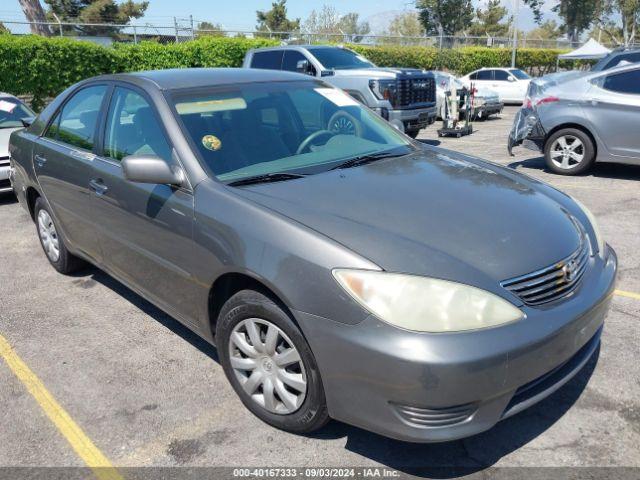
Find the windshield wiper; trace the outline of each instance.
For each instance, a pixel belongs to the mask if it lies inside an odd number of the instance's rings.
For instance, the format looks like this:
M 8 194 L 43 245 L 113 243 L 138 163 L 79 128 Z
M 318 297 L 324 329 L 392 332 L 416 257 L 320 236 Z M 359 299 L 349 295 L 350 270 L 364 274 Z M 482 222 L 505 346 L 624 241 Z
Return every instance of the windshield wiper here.
M 375 153 L 358 156 L 345 161 L 331 168 L 330 170 L 341 169 L 349 168 L 373 162 L 379 160 L 383 159 L 399 157 L 407 155 L 407 153 L 378 152 L 380 153 Z
M 307 176 L 303 174 L 289 173 L 269 173 L 267 174 L 258 175 L 245 178 L 230 182 L 226 185 L 233 186 L 248 185 L 250 184 L 265 183 L 289 180 L 293 179 L 302 178 Z

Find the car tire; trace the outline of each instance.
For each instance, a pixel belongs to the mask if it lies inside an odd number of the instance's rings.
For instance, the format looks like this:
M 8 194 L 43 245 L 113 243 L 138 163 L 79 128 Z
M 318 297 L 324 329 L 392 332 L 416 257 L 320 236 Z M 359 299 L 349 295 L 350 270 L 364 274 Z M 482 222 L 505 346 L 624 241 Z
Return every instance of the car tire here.
M 274 301 L 261 293 L 251 290 L 243 290 L 232 296 L 223 306 L 218 317 L 216 328 L 216 342 L 219 356 L 226 376 L 243 403 L 252 413 L 265 422 L 277 428 L 294 433 L 308 433 L 323 427 L 329 420 L 324 391 L 319 371 L 313 354 L 303 335 L 288 314 Z M 278 358 L 286 358 L 282 365 L 279 364 Z M 277 333 L 276 340 L 268 341 Z M 277 357 L 286 353 L 288 357 Z
M 412 130 L 408 130 L 404 133 L 410 137 L 414 139 L 416 139 L 420 131 L 419 129 L 416 129 Z
M 58 234 L 59 228 L 55 223 L 52 215 L 45 201 L 40 197 L 36 199 L 34 210 L 34 216 L 39 240 L 45 254 L 50 263 L 59 273 L 68 274 L 75 272 L 87 266 L 86 262 L 70 253 L 67 248 L 62 237 Z
M 595 148 L 590 136 L 581 130 L 573 128 L 566 128 L 557 131 L 548 138 L 545 143 L 544 150 L 545 161 L 549 169 L 555 173 L 563 175 L 575 175 L 584 173 L 590 169 L 595 160 Z

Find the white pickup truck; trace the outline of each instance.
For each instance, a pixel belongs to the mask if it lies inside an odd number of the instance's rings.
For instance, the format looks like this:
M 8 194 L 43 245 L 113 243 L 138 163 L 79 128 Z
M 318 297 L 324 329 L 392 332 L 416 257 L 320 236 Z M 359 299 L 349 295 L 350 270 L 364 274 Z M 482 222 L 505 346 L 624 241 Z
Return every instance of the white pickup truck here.
M 418 69 L 396 68 L 379 68 L 359 54 L 343 47 L 320 45 L 291 45 L 256 49 L 246 52 L 243 67 L 294 71 L 314 76 L 345 91 L 358 101 L 374 110 L 398 129 L 415 138 L 420 130 L 435 121 L 437 115 L 436 106 L 436 88 L 434 76 L 429 72 Z

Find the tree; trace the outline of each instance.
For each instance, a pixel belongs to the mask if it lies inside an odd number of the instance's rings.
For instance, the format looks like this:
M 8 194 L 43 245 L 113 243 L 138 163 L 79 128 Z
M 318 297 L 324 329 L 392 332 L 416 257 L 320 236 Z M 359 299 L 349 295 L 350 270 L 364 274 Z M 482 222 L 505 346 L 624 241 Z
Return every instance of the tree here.
M 43 9 L 39 0 L 19 0 L 20 5 L 27 20 L 30 24 L 31 33 L 44 36 L 50 36 L 51 32 L 48 25 L 44 24 L 47 20 Z
M 561 27 L 561 31 L 566 34 L 568 39 L 572 42 L 578 42 L 581 34 L 591 26 L 595 19 L 599 0 L 560 0 L 552 9 L 563 21 Z
M 351 12 L 342 16 L 339 21 L 338 26 L 340 31 L 350 36 L 350 41 L 354 42 L 358 42 L 362 41 L 363 35 L 370 33 L 370 26 L 368 22 L 359 22 L 359 13 Z
M 555 20 L 546 20 L 538 27 L 530 31 L 527 35 L 528 38 L 535 38 L 543 40 L 556 40 L 563 34 L 559 26 Z
M 423 35 L 424 29 L 421 23 L 417 12 L 406 12 L 395 16 L 391 21 L 388 30 L 389 35 L 395 36 L 412 37 L 418 37 Z
M 0 23 L 0 35 L 5 34 L 9 34 L 11 33 L 7 27 L 1 22 Z
M 354 12 L 348 13 L 341 16 L 334 7 L 327 5 L 323 5 L 319 11 L 313 10 L 304 23 L 304 29 L 311 33 L 325 34 L 327 39 L 337 39 L 336 35 L 348 35 L 353 42 L 358 42 L 362 40 L 362 36 L 370 32 L 370 25 L 366 22 L 359 23 L 359 14 Z
M 119 4 L 114 0 L 44 0 L 48 7 L 47 16 L 52 20 L 58 19 L 62 22 L 92 23 L 113 24 L 128 24 L 131 18 L 139 18 L 143 16 L 149 2 L 145 1 L 137 3 L 132 0 L 127 0 Z M 109 35 L 116 34 L 120 29 L 116 27 L 88 26 L 77 25 L 65 28 L 65 31 L 71 32 L 75 31 L 85 35 Z
M 428 35 L 445 35 L 450 36 L 467 29 L 471 24 L 473 17 L 473 9 L 471 0 L 417 0 L 416 4 L 421 22 Z
M 598 17 L 597 27 L 616 43 L 627 46 L 634 43 L 636 34 L 640 28 L 640 0 L 602 0 Z
M 476 18 L 469 29 L 468 33 L 473 36 L 480 36 L 503 37 L 507 36 L 510 26 L 510 22 L 504 23 L 503 19 L 507 14 L 507 9 L 501 5 L 500 0 L 489 0 L 486 9 L 477 8 L 476 13 Z
M 271 10 L 265 11 L 256 11 L 256 13 L 258 24 L 255 28 L 261 32 L 284 32 L 297 31 L 300 26 L 300 19 L 291 20 L 287 18 L 286 0 L 277 0 L 272 3 L 272 7 Z M 281 38 L 288 38 L 288 35 L 282 35 Z
M 204 21 L 198 24 L 197 28 L 197 32 L 196 32 L 198 36 L 213 36 L 220 37 L 225 36 L 225 32 L 223 30 L 223 26 L 218 23 L 214 24 L 210 22 Z

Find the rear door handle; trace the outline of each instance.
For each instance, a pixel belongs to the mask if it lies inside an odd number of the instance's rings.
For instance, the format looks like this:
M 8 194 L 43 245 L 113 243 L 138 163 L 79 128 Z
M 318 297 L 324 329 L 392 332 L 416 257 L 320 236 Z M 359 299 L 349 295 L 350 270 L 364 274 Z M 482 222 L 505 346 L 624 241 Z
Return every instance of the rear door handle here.
M 101 179 L 92 179 L 89 183 L 89 187 L 96 195 L 97 196 L 101 196 L 108 191 L 108 187 L 105 185 Z
M 47 161 L 48 160 L 44 157 L 38 154 L 36 154 L 34 158 L 35 162 L 39 167 L 43 167 Z

